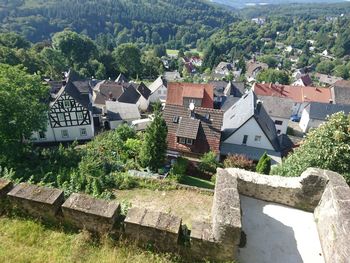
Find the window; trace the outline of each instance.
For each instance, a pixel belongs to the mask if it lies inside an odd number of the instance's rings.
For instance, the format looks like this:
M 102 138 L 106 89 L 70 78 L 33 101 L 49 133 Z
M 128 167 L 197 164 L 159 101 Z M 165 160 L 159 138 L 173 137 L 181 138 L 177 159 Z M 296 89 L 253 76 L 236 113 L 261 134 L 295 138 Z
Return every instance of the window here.
M 78 120 L 82 120 L 83 118 L 83 113 L 81 112 L 77 112 L 77 116 Z
M 68 138 L 69 137 L 68 130 L 61 130 L 62 139 L 63 138 Z
M 186 144 L 189 145 L 193 145 L 193 140 L 188 138 L 186 140 Z
M 64 115 L 63 113 L 58 113 L 58 119 L 60 122 L 65 120 Z
M 158 90 L 158 94 L 161 95 L 162 91 L 160 90 Z
M 229 118 L 232 119 L 235 117 L 235 114 L 234 114 Z
M 275 125 L 282 125 L 283 123 L 283 121 L 277 120 L 275 121 Z
M 87 132 L 86 128 L 81 128 L 80 131 L 80 136 L 82 137 L 86 137 L 87 136 Z
M 277 130 L 277 134 L 281 134 L 281 130 Z
M 64 100 L 63 103 L 64 108 L 70 108 L 71 107 L 71 103 L 70 100 Z
M 246 144 L 248 139 L 248 135 L 244 135 L 243 141 L 242 144 Z
M 181 137 L 179 137 L 179 143 L 184 144 L 186 144 L 186 139 Z
M 172 122 L 174 123 L 178 123 L 179 121 L 179 116 L 174 116 Z
M 39 139 L 41 140 L 45 140 L 46 139 L 46 135 L 45 132 L 41 132 L 43 131 L 39 132 Z
M 205 118 L 206 120 L 210 120 L 210 114 L 205 114 Z
M 261 140 L 261 136 L 255 136 L 255 142 L 260 142 Z

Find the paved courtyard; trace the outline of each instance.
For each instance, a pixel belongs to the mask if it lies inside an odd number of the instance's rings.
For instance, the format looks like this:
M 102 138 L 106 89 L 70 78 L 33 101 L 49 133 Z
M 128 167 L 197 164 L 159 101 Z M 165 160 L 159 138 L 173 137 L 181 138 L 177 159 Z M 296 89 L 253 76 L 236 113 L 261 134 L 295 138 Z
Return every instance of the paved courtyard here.
M 322 252 L 315 222 L 314 221 L 313 214 L 285 206 L 267 202 L 243 196 L 241 196 L 242 216 L 243 231 L 245 232 L 247 240 L 245 248 L 239 249 L 239 258 L 239 263 L 324 263 Z

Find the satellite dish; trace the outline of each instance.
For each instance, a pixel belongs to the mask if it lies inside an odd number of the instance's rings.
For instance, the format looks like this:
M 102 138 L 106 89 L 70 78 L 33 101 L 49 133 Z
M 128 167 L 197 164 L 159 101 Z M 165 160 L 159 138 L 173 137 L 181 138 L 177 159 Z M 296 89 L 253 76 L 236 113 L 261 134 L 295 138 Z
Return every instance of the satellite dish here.
M 189 105 L 189 108 L 192 112 L 195 108 L 195 105 L 192 101 Z

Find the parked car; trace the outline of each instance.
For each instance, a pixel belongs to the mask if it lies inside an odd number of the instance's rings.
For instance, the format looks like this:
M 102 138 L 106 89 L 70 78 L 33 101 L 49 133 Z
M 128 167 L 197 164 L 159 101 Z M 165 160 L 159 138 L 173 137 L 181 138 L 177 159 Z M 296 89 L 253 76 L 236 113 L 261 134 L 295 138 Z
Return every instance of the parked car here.
M 301 117 L 297 115 L 292 115 L 290 119 L 291 121 L 296 122 L 300 122 Z

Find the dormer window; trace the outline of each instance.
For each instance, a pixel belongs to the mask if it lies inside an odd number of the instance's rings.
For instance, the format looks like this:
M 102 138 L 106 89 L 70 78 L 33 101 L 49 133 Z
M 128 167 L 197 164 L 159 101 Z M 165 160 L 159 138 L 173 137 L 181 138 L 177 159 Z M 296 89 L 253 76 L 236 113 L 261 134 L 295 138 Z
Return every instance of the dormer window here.
M 64 100 L 63 102 L 63 106 L 65 109 L 70 108 L 71 108 L 71 104 L 70 100 Z
M 185 145 L 192 145 L 194 144 L 194 140 L 189 138 L 179 137 L 178 138 L 178 143 Z

